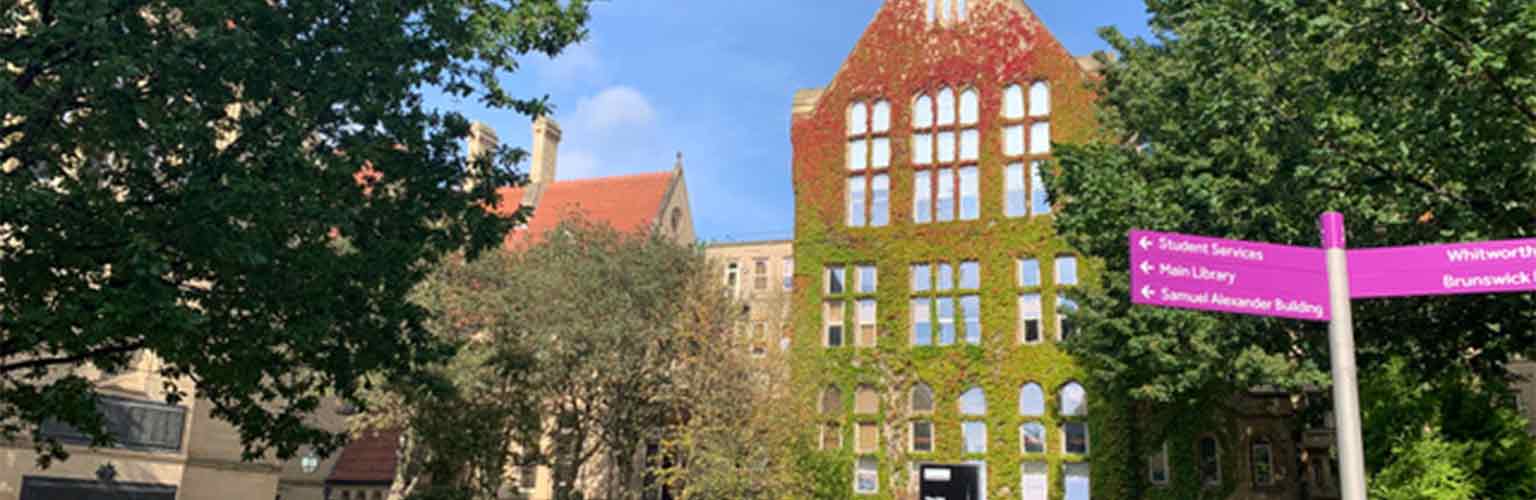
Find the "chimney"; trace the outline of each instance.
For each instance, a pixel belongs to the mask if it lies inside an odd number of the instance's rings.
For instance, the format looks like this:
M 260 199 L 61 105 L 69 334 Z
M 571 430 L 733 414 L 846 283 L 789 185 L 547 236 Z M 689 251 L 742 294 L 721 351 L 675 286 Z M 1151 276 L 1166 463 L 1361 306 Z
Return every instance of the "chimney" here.
M 556 163 L 558 147 L 562 134 L 560 127 L 555 121 L 547 116 L 541 116 L 533 121 L 532 128 L 533 135 L 530 173 L 530 183 L 535 185 L 553 182 L 556 176 Z
M 493 128 L 484 122 L 474 121 L 471 125 L 467 142 L 468 157 L 470 161 L 474 161 L 482 157 L 493 154 L 499 143 L 499 139 Z M 478 185 L 480 178 L 471 175 L 464 180 L 464 191 L 471 191 Z

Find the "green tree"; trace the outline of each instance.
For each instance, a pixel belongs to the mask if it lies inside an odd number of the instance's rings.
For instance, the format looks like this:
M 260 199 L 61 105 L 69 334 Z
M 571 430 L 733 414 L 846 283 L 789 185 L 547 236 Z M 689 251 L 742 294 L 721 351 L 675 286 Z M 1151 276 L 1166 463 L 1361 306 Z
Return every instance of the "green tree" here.
M 1352 247 L 1365 247 L 1533 236 L 1536 225 L 1536 37 L 1536 4 L 1511 0 L 1211 1 L 1149 0 L 1148 9 L 1155 40 L 1127 39 L 1111 29 L 1103 33 L 1120 57 L 1108 62 L 1100 83 L 1100 142 L 1057 148 L 1060 175 L 1046 180 L 1052 195 L 1066 204 L 1054 222 L 1072 246 L 1105 262 L 1103 293 L 1082 298 L 1081 333 L 1069 344 L 1105 394 L 1215 409 L 1231 393 L 1260 385 L 1298 390 L 1328 385 L 1326 331 L 1318 324 L 1130 306 L 1126 230 L 1144 228 L 1318 247 L 1317 215 L 1324 210 L 1341 210 L 1348 219 Z M 1354 305 L 1361 378 L 1371 379 L 1387 359 L 1406 359 L 1420 382 L 1464 384 L 1502 380 L 1507 360 L 1536 346 L 1536 300 L 1529 294 L 1359 301 Z
M 102 445 L 110 440 L 95 412 L 91 384 L 71 370 L 86 362 L 108 370 L 122 367 L 133 352 L 149 351 L 163 360 L 161 375 L 194 380 L 198 397 L 212 402 L 214 415 L 237 425 L 250 458 L 271 451 L 285 458 L 307 443 L 331 448 L 337 436 L 301 424 L 324 392 L 353 397 L 360 375 L 377 372 L 393 379 L 444 353 L 423 327 L 427 312 L 406 299 L 440 255 L 492 247 L 518 219 L 488 215 L 495 188 L 518 181 L 513 166 L 524 154 L 508 148 L 466 164 L 459 146 L 469 127 L 462 115 L 430 108 L 422 98 L 428 88 L 532 116 L 545 111 L 545 99 L 513 98 L 497 82 L 526 53 L 556 54 L 585 35 L 585 0 L 302 2 L 85 1 L 7 0 L 0 3 L 0 199 L 0 436 L 8 440 L 50 418 L 83 429 Z M 46 459 L 66 456 L 57 444 L 39 440 Z

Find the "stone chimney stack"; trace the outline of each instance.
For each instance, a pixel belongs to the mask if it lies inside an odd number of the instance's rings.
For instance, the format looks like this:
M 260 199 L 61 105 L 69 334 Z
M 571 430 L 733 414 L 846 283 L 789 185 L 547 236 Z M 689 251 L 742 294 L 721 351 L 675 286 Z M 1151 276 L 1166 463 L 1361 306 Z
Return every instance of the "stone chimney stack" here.
M 530 184 L 538 185 L 553 182 L 556 177 L 556 163 L 558 148 L 562 135 L 559 125 L 552 119 L 547 116 L 543 116 L 534 120 L 532 127 L 532 143 L 530 175 Z
M 476 121 L 471 123 L 467 144 L 468 160 L 474 161 L 482 157 L 493 154 L 499 143 L 498 136 L 492 127 L 482 122 Z M 481 180 L 473 175 L 464 180 L 464 191 L 472 191 Z

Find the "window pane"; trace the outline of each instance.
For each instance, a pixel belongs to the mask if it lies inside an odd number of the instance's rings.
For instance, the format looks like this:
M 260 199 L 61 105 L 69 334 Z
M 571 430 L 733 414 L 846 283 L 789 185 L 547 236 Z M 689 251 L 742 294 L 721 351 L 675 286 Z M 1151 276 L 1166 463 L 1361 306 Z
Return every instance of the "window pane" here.
M 878 437 L 878 433 L 876 425 L 872 423 L 863 422 L 858 424 L 856 438 L 856 450 L 861 453 L 870 453 L 875 451 L 877 447 Z
M 937 156 L 936 161 L 940 163 L 949 163 L 955 161 L 955 133 L 951 131 L 938 132 L 937 139 Z
M 839 294 L 844 293 L 846 281 L 845 276 L 846 271 L 844 267 L 840 266 L 831 266 L 826 268 L 826 290 L 827 294 Z
M 928 95 L 921 95 L 914 101 L 912 114 L 914 128 L 927 128 L 933 126 L 933 101 Z
M 1021 425 L 1021 447 L 1024 453 L 1045 453 L 1045 445 L 1046 441 L 1045 428 L 1040 422 L 1029 422 Z
M 1045 82 L 1036 82 L 1031 85 L 1029 106 L 1030 110 L 1030 115 L 1036 117 L 1049 115 L 1051 107 L 1051 99 L 1049 85 Z
M 842 448 L 842 436 L 840 427 L 836 424 L 829 423 L 823 426 L 821 435 L 822 445 L 822 449 L 827 450 L 838 450 Z
M 1076 257 L 1072 256 L 1065 256 L 1056 258 L 1056 283 L 1060 285 L 1078 285 L 1077 261 Z
M 1064 449 L 1066 453 L 1083 455 L 1089 453 L 1089 441 L 1087 424 L 1082 422 L 1070 422 L 1063 424 L 1065 444 Z
M 883 137 L 873 139 L 870 164 L 874 168 L 887 168 L 890 164 L 890 143 L 889 138 Z
M 877 288 L 877 271 L 875 267 L 871 265 L 856 265 L 858 281 L 856 285 L 859 293 L 874 293 Z
M 1077 304 L 1073 301 L 1063 296 L 1057 295 L 1057 315 L 1059 336 L 1063 340 L 1069 339 L 1075 331 L 1074 325 L 1071 320 L 1069 314 L 1077 310 Z
M 931 388 L 924 384 L 919 383 L 913 387 L 911 399 L 911 410 L 914 412 L 931 412 L 933 409 L 933 396 Z
M 1049 483 L 1048 474 L 1048 465 L 1044 462 L 1023 462 L 1021 466 L 1021 489 L 1023 493 L 1023 500 L 1048 500 Z
M 1042 315 L 1041 298 L 1039 294 L 1021 294 L 1019 300 L 1020 326 L 1020 333 L 1024 342 L 1030 343 L 1042 341 L 1041 320 Z
M 938 345 L 952 345 L 955 340 L 954 307 L 953 299 L 946 297 L 936 299 L 938 311 L 939 328 L 940 328 Z
M 858 322 L 861 324 L 874 324 L 877 316 L 876 311 L 876 301 L 873 299 L 866 299 L 857 301 L 858 307 Z
M 863 134 L 867 131 L 866 127 L 868 118 L 866 105 L 862 102 L 855 102 L 849 108 L 847 128 L 849 135 L 858 135 Z
M 962 415 L 985 415 L 987 407 L 983 390 L 978 387 L 972 387 L 963 393 L 958 401 L 959 406 L 959 410 Z
M 975 129 L 962 130 L 960 137 L 960 159 L 964 161 L 970 161 L 977 160 L 979 156 L 979 131 Z
M 955 98 L 952 90 L 946 87 L 940 90 L 937 97 L 938 112 L 937 121 L 937 125 L 952 125 L 955 121 Z
M 947 169 L 939 169 L 936 176 L 937 188 L 936 213 L 936 220 L 940 222 L 944 222 L 953 220 L 954 214 L 954 201 L 955 195 L 954 174 L 953 170 Z
M 937 290 L 942 291 L 952 290 L 954 286 L 953 267 L 949 264 L 945 263 L 937 264 L 938 273 Z
M 857 140 L 852 140 L 848 142 L 847 151 L 847 166 L 850 171 L 863 171 L 867 166 L 867 142 L 861 139 Z
M 920 298 L 916 299 L 912 299 L 911 304 L 913 345 L 922 346 L 931 345 L 932 341 L 931 308 L 931 299 L 927 298 Z
M 1264 486 L 1270 485 L 1274 483 L 1273 471 L 1273 457 L 1271 447 L 1269 443 L 1265 441 L 1260 441 L 1252 444 L 1251 449 L 1251 461 L 1252 468 L 1251 475 L 1255 485 Z
M 890 183 L 888 175 L 884 174 L 873 176 L 872 183 L 872 187 L 870 225 L 878 227 L 887 225 L 889 221 L 889 213 Z
M 1031 163 L 1031 196 L 1032 206 L 1031 211 L 1033 215 L 1039 215 L 1051 213 L 1052 209 L 1050 201 L 1040 174 L 1041 169 L 1044 168 L 1044 162 L 1037 161 Z
M 1154 455 L 1149 458 L 1149 481 L 1154 484 L 1168 484 L 1169 478 L 1167 448 L 1167 444 L 1165 441 Z
M 876 459 L 871 457 L 860 457 L 857 461 L 856 475 L 855 480 L 855 491 L 859 493 L 874 493 L 878 491 L 878 463 Z
M 847 193 L 848 198 L 847 203 L 847 224 L 851 227 L 861 227 L 865 225 L 865 177 L 859 176 L 849 178 Z
M 781 270 L 783 278 L 782 288 L 787 291 L 792 290 L 793 286 L 794 268 L 793 257 L 786 257 L 782 259 Z
M 877 413 L 878 407 L 878 403 L 877 396 L 873 388 L 867 385 L 861 385 L 856 388 L 855 397 L 855 413 L 862 414 L 872 414 Z
M 931 422 L 922 421 L 920 422 L 913 422 L 912 426 L 913 438 L 912 447 L 913 451 L 922 452 L 927 452 L 932 451 L 933 435 Z
M 977 167 L 972 166 L 959 169 L 960 183 L 960 220 L 976 220 L 979 216 L 979 192 Z
M 1201 476 L 1202 482 L 1207 485 L 1214 485 L 1220 483 L 1220 468 L 1217 442 L 1214 438 L 1208 437 L 1204 437 L 1199 440 L 1197 448 L 1198 456 L 1197 458 Z
M 979 308 L 979 296 L 973 295 L 960 296 L 961 309 L 965 327 L 966 342 L 973 345 L 979 345 L 981 337 L 981 328 Z
M 1025 287 L 1033 287 L 1040 286 L 1041 281 L 1039 260 L 1035 259 L 1021 259 L 1019 262 L 1019 285 Z
M 960 108 L 960 123 L 967 125 L 977 123 L 979 112 L 978 93 L 973 89 L 968 89 L 961 93 Z M 963 6 L 965 2 L 959 2 Z
M 1004 152 L 1006 156 L 1020 156 L 1024 154 L 1025 150 L 1025 137 L 1024 128 L 1021 124 L 1004 127 Z
M 986 453 L 986 425 L 982 422 L 968 421 L 962 423 L 962 429 L 964 449 L 965 453 Z
M 931 273 L 931 266 L 927 264 L 915 264 L 910 267 L 911 271 L 911 291 L 918 292 L 928 291 L 931 287 L 932 280 Z
M 1027 204 L 1023 167 L 1022 163 L 1015 163 L 1005 166 L 1005 217 L 1019 217 L 1027 215 Z
M 1004 92 L 1004 96 L 1003 117 L 1010 119 L 1020 119 L 1024 117 L 1024 93 L 1022 87 L 1018 85 L 1009 85 Z
M 932 212 L 932 184 L 930 178 L 930 172 L 926 171 L 918 171 L 914 173 L 914 190 L 913 219 L 915 223 L 926 223 L 931 220 Z
M 1064 483 L 1064 500 L 1090 500 L 1090 465 L 1085 463 L 1069 463 L 1063 465 Z
M 959 288 L 964 289 L 975 289 L 979 288 L 979 262 L 975 261 L 963 261 L 959 267 L 960 274 L 959 281 Z
M 820 405 L 821 414 L 832 415 L 837 415 L 842 413 L 842 398 L 840 389 L 834 386 L 828 386 L 823 390 Z
M 890 127 L 890 105 L 888 101 L 882 100 L 876 102 L 873 108 L 872 123 L 871 128 L 872 132 L 877 134 L 887 132 Z
M 1030 134 L 1030 153 L 1038 155 L 1047 154 L 1051 152 L 1051 143 L 1050 124 L 1047 122 L 1038 122 L 1031 125 Z
M 1043 416 L 1045 412 L 1045 404 L 1043 390 L 1039 384 L 1031 382 L 1026 384 L 1021 387 L 1019 399 L 1019 409 L 1020 415 L 1027 416 Z
M 933 160 L 933 135 L 926 133 L 913 134 L 912 164 L 921 165 L 931 164 Z
M 1085 404 L 1085 392 L 1081 385 L 1075 382 L 1070 382 L 1062 387 L 1059 394 L 1061 402 L 1061 414 L 1067 416 L 1080 416 L 1088 414 Z

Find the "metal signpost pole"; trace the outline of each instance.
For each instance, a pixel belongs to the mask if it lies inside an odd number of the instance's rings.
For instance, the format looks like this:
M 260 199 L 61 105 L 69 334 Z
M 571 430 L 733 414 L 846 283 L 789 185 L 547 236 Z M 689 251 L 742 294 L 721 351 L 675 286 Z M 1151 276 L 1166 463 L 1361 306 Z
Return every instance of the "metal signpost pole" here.
M 1333 391 L 1335 427 L 1339 452 L 1342 500 L 1366 500 L 1363 446 L 1349 285 L 1347 266 L 1346 240 L 1343 215 L 1337 212 L 1326 212 L 1320 216 L 1323 245 L 1325 250 L 1331 312 L 1329 327 L 1329 338 Z

